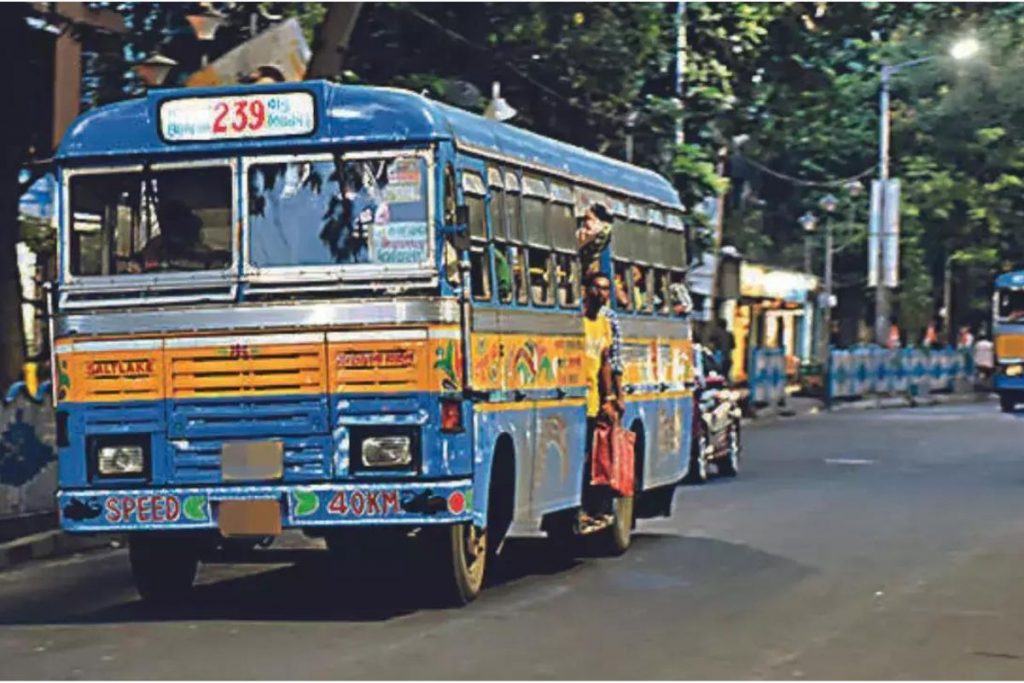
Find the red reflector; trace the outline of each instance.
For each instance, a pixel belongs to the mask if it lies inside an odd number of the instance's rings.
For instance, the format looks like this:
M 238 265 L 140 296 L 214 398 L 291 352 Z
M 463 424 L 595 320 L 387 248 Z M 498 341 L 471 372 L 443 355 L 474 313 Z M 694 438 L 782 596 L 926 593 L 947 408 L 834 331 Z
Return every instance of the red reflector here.
M 463 431 L 462 420 L 461 403 L 457 401 L 441 401 L 441 431 L 446 432 L 459 432 Z

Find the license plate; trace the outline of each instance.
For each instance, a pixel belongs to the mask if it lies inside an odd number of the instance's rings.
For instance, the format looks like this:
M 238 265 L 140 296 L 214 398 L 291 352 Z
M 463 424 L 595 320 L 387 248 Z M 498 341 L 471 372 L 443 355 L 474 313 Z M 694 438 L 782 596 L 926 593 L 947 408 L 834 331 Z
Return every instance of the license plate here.
M 218 512 L 218 525 L 221 535 L 225 537 L 234 537 L 241 536 L 254 537 L 277 536 L 282 533 L 281 512 L 279 502 L 273 499 L 266 500 L 224 501 L 220 502 Z
M 279 441 L 249 441 L 247 442 L 230 442 L 223 444 L 221 451 L 221 481 L 259 481 L 280 480 L 283 475 L 283 444 Z

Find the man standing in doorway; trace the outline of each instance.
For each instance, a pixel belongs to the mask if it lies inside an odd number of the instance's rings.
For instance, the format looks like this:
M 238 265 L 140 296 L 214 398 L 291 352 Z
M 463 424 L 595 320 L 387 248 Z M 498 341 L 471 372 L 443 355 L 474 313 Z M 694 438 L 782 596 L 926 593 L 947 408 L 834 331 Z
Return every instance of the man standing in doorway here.
M 611 284 L 610 278 L 602 272 L 592 272 L 586 277 L 584 305 L 584 370 L 587 383 L 587 430 L 582 509 L 579 518 L 580 531 L 584 533 L 602 528 L 611 523 L 611 494 L 606 487 L 595 487 L 590 484 L 594 429 L 601 422 L 614 425 L 620 420 L 625 408 L 622 396 L 622 378 L 623 370 L 620 333 L 614 314 L 608 306 Z

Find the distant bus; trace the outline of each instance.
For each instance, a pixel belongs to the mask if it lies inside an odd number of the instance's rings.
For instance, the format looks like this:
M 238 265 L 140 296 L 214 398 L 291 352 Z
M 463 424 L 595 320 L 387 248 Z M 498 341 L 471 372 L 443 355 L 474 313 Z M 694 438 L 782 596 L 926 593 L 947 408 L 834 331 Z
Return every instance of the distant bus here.
M 550 535 L 565 543 L 582 498 L 585 434 L 585 382 L 582 373 L 581 267 L 575 235 L 580 212 L 600 201 L 616 215 L 611 240 L 599 257 L 604 272 L 619 275 L 627 402 L 624 424 L 637 434 L 636 495 L 616 500 L 614 523 L 603 533 L 610 552 L 625 551 L 635 518 L 669 514 L 676 484 L 688 472 L 692 417 L 692 348 L 689 322 L 671 311 L 669 289 L 683 283 L 688 259 L 681 203 L 672 185 L 657 174 L 399 90 L 311 83 L 163 91 L 90 111 L 72 124 L 57 153 L 60 211 L 60 269 L 53 326 L 62 526 L 69 531 L 130 533 L 130 563 L 143 598 L 170 600 L 191 588 L 200 560 L 227 543 L 243 544 L 295 529 L 323 538 L 338 553 L 371 555 L 388 543 L 412 543 L 436 587 L 457 604 L 472 600 L 481 589 L 485 569 L 508 537 Z
M 1024 401 L 1024 270 L 1002 274 L 996 279 L 993 301 L 993 337 L 996 362 L 993 377 L 993 385 L 1000 398 L 1001 409 L 1005 412 L 1012 412 L 1017 404 Z

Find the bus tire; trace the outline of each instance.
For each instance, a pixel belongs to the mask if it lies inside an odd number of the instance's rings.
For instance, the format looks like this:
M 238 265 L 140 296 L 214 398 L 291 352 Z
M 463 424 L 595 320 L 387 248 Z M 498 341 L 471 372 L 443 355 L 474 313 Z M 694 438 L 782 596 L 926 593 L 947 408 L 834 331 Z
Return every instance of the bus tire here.
M 136 589 L 143 600 L 155 604 L 170 604 L 183 598 L 191 591 L 198 571 L 198 553 L 195 546 L 181 539 L 163 538 L 158 534 L 133 536 L 129 542 L 129 559 Z
M 1012 413 L 1015 409 L 1017 401 L 1017 397 L 1012 394 L 1000 394 L 999 397 L 1001 411 L 1005 413 Z
M 464 522 L 433 529 L 427 550 L 437 561 L 429 585 L 436 591 L 436 595 L 446 606 L 462 606 L 474 601 L 482 590 L 488 555 L 488 544 L 487 531 L 478 527 L 471 522 Z
M 631 535 L 634 524 L 634 512 L 635 496 L 614 497 L 612 504 L 613 510 L 613 522 L 610 527 L 600 532 L 598 540 L 599 552 L 604 555 L 618 556 L 624 554 L 631 544 Z

